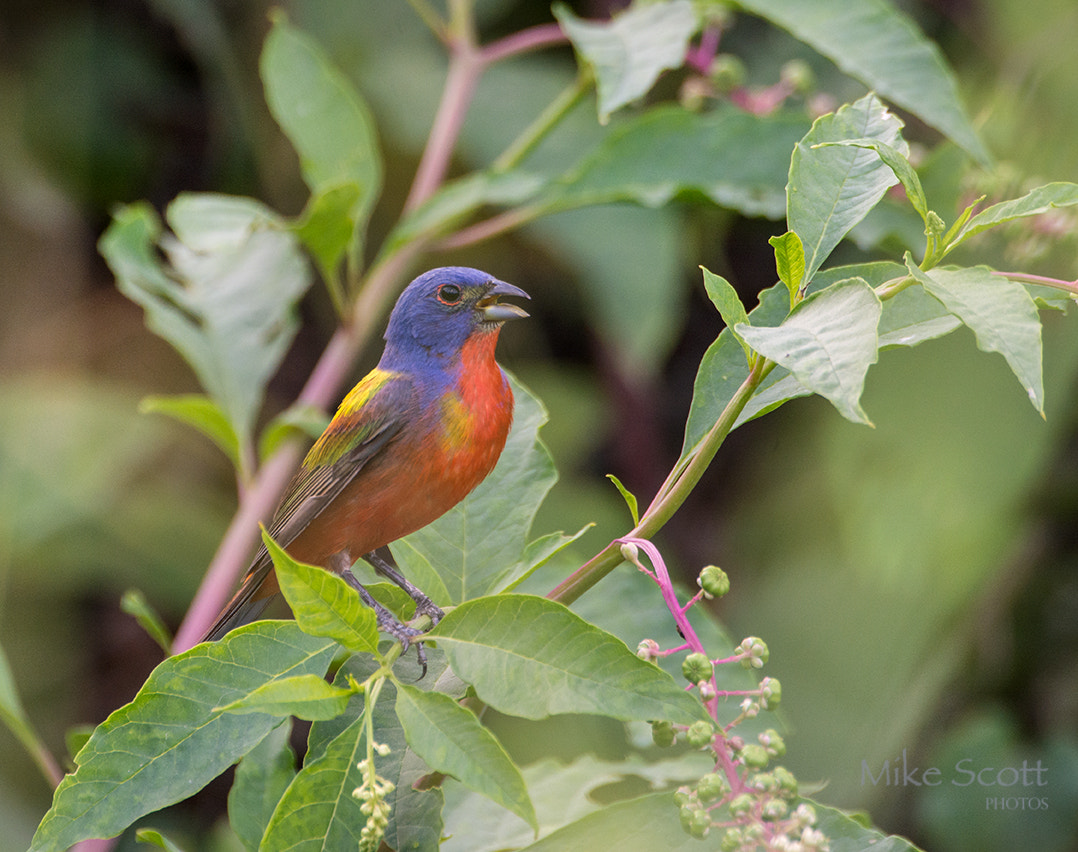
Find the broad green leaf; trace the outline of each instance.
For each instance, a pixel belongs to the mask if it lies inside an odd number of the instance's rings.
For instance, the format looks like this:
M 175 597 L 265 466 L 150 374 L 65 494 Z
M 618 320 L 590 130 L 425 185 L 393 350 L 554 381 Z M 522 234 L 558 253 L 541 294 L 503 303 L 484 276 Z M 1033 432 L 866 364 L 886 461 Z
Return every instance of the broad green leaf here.
M 860 404 L 860 399 L 869 366 L 877 361 L 878 353 L 877 329 L 882 309 L 880 300 L 863 279 L 850 279 L 813 294 L 800 303 L 780 326 L 771 328 L 742 325 L 738 330 L 753 349 L 784 367 L 805 387 L 827 398 L 843 416 L 854 422 L 870 424 Z
M 468 497 L 436 521 L 406 538 L 407 548 L 394 544 L 391 549 L 404 572 L 438 604 L 449 605 L 485 594 L 527 572 L 531 567 L 526 560 L 527 534 L 539 506 L 557 477 L 549 452 L 538 437 L 538 431 L 548 417 L 540 402 L 514 380 L 515 411 L 512 431 L 495 469 Z M 424 569 L 432 567 L 437 573 L 449 597 L 438 598 L 439 588 L 425 586 L 421 579 Z M 412 549 L 422 555 L 423 560 L 414 560 Z
M 592 713 L 624 720 L 668 719 L 677 723 L 688 723 L 703 717 L 703 706 L 662 670 L 637 658 L 621 640 L 591 625 L 560 604 L 530 595 L 506 594 L 466 602 L 449 613 L 429 634 L 446 654 L 455 673 L 474 686 L 481 699 L 502 712 L 534 719 L 558 713 Z
M 200 394 L 189 394 L 177 396 L 166 396 L 154 395 L 146 397 L 140 402 L 139 409 L 140 413 L 158 413 L 166 415 L 193 427 L 211 440 L 217 447 L 223 451 L 237 470 L 240 468 L 240 460 L 239 439 L 235 430 L 221 406 L 216 401 Z
M 790 293 L 791 306 L 793 306 L 796 295 L 804 283 L 805 271 L 805 261 L 804 248 L 798 235 L 791 230 L 782 235 L 769 238 L 768 243 L 775 249 L 776 268 L 779 278 L 786 286 Z
M 297 151 L 304 179 L 314 196 L 300 230 L 323 270 L 335 269 L 347 251 L 351 265 L 358 268 L 367 220 L 382 187 L 382 162 L 373 120 L 368 108 L 348 79 L 332 65 L 320 45 L 288 23 L 283 15 L 276 13 L 260 59 L 260 70 L 269 109 Z M 318 221 L 319 228 L 311 228 L 312 220 Z
M 910 272 L 925 289 L 974 332 L 979 350 L 1001 353 L 1027 393 L 1036 410 L 1044 415 L 1041 326 L 1035 303 L 1025 287 L 996 274 L 987 267 L 948 269 L 936 268 L 924 274 L 907 255 L 907 266 Z
M 172 637 L 160 616 L 150 605 L 141 591 L 136 589 L 131 589 L 124 593 L 120 603 L 121 610 L 135 618 L 137 622 L 146 632 L 164 651 L 166 655 L 171 653 Z
M 229 713 L 241 714 L 262 713 L 278 716 L 293 716 L 310 721 L 333 718 L 343 713 L 354 689 L 334 686 L 317 674 L 302 674 L 269 682 L 236 700 L 216 709 Z
M 293 622 L 259 622 L 240 628 L 218 642 L 202 644 L 164 661 L 154 670 L 133 701 L 108 716 L 76 757 L 77 769 L 57 787 L 52 806 L 38 828 L 32 847 L 33 851 L 64 850 L 82 839 L 111 837 L 142 816 L 191 796 L 252 748 L 281 720 L 277 717 L 263 714 L 237 716 L 213 709 L 245 696 L 268 682 L 299 674 L 324 672 L 337 648 L 336 643 L 306 635 Z
M 257 850 L 273 812 L 278 802 L 296 773 L 296 757 L 289 743 L 292 726 L 286 721 L 273 730 L 239 762 L 228 798 L 229 821 L 232 828 L 248 850 Z
M 589 852 L 651 852 L 655 850 L 690 850 L 701 847 L 701 843 L 690 836 L 680 825 L 678 808 L 672 792 L 652 794 L 619 802 L 589 814 L 523 848 L 519 852 L 559 852 L 570 849 L 585 849 Z
M 513 590 L 527 579 L 533 573 L 566 547 L 580 538 L 593 527 L 594 523 L 589 523 L 573 534 L 558 532 L 551 533 L 529 542 L 517 566 L 511 566 L 492 582 L 491 588 L 495 592 L 504 592 Z
M 541 836 L 545 836 L 608 805 L 602 793 L 629 780 L 635 787 L 645 780 L 655 790 L 667 790 L 680 784 L 691 783 L 714 766 L 703 752 L 692 752 L 656 762 L 646 762 L 636 753 L 621 761 L 607 761 L 585 753 L 567 765 L 559 760 L 547 758 L 523 768 L 523 775 L 539 816 Z M 445 786 L 446 815 L 444 852 L 500 852 L 505 849 L 525 847 L 534 840 L 528 828 L 488 800 L 451 782 Z
M 293 226 L 295 232 L 315 260 L 323 279 L 329 283 L 336 295 L 341 288 L 339 266 L 342 257 L 347 250 L 355 232 L 355 211 L 361 202 L 361 190 L 357 183 L 347 183 L 312 193 L 302 214 Z
M 698 28 L 697 17 L 690 0 L 660 0 L 652 3 L 636 5 L 604 22 L 586 21 L 577 17 L 563 4 L 556 4 L 553 9 L 555 16 L 581 58 L 593 69 L 597 83 L 599 120 L 604 124 L 613 112 L 647 94 L 663 71 L 679 67 L 683 64 L 689 40 Z
M 781 217 L 787 208 L 784 189 L 788 176 L 791 150 L 810 128 L 804 115 L 781 111 L 769 116 L 752 115 L 726 103 L 706 113 L 694 113 L 678 106 L 658 106 L 616 127 L 597 147 L 541 194 L 537 204 L 556 210 L 626 200 L 652 208 L 663 206 L 676 197 L 700 196 L 750 216 Z
M 730 283 L 724 278 L 711 272 L 705 268 L 701 267 L 704 277 L 705 289 L 709 297 L 719 312 L 726 328 L 730 330 L 744 351 L 747 359 L 752 351 L 734 329 L 737 325 L 748 322 L 747 313 L 736 291 Z
M 846 813 L 811 800 L 803 800 L 816 810 L 817 818 L 816 828 L 828 838 L 831 852 L 912 852 L 919 852 L 919 849 L 904 838 L 894 835 L 886 835 L 874 828 L 866 826 Z
M 955 79 L 936 46 L 922 34 L 905 14 L 885 0 L 860 0 L 852 4 L 842 0 L 739 0 L 739 6 L 785 29 L 834 62 L 841 69 L 943 133 L 983 163 L 989 161 L 988 153 L 976 134 L 960 102 Z
M 692 402 L 686 424 L 685 438 L 681 454 L 682 458 L 695 447 L 716 421 L 737 390 L 749 374 L 745 355 L 731 328 L 724 329 L 702 357 L 695 381 Z M 789 298 L 785 286 L 780 283 L 760 292 L 759 305 L 748 313 L 748 320 L 753 326 L 778 325 L 789 311 Z
M 817 119 L 809 133 L 796 146 L 791 160 L 787 190 L 788 228 L 800 237 L 805 251 L 805 280 L 809 281 L 841 240 L 879 201 L 887 190 L 897 182 L 894 174 L 873 151 L 823 145 L 852 138 L 869 138 L 884 142 L 904 154 L 908 153 L 908 147 L 900 134 L 902 123 L 888 111 L 874 95 L 868 95 L 855 103 L 841 107 L 837 112 Z
M 828 144 L 869 149 L 875 151 L 880 158 L 894 173 L 898 179 L 915 211 L 927 222 L 929 210 L 927 200 L 919 177 L 906 156 L 890 145 L 874 139 L 851 139 Z
M 361 802 L 352 795 L 363 780 L 357 765 L 366 755 L 363 714 L 363 695 L 356 694 L 342 717 L 312 723 L 305 763 L 284 794 L 271 819 L 263 842 L 262 849 L 289 849 L 298 852 L 324 852 L 331 849 L 356 849 L 366 817 L 361 811 Z M 394 709 L 395 687 L 391 682 L 385 682 L 374 711 L 375 741 L 390 748 L 389 755 L 376 757 L 377 773 L 395 784 L 395 790 L 386 798 L 393 807 L 385 839 L 390 848 L 437 852 L 440 835 L 442 798 L 439 790 L 417 791 L 412 785 L 431 770 L 409 750 Z M 344 663 L 333 682 L 342 687 L 350 677 L 364 682 L 378 665 L 370 656 L 354 656 Z M 431 649 L 429 679 L 438 680 L 439 666 L 435 649 Z
M 878 330 L 880 348 L 911 347 L 926 341 L 944 336 L 961 326 L 960 320 L 950 313 L 943 304 L 920 287 L 909 287 L 885 302 Z
M 300 626 L 311 635 L 331 638 L 353 652 L 372 653 L 376 651 L 378 640 L 375 612 L 364 604 L 357 591 L 351 587 L 340 577 L 321 567 L 304 564 L 294 560 L 263 530 L 262 539 L 272 559 L 280 588 Z
M 368 819 L 361 811 L 361 802 L 351 794 L 364 780 L 357 764 L 366 757 L 363 717 L 359 715 L 316 757 L 308 757 L 281 797 L 267 825 L 260 849 L 286 849 L 306 852 L 358 848 L 362 829 Z
M 1043 214 L 1060 207 L 1072 206 L 1078 203 L 1078 184 L 1059 182 L 1038 187 L 1022 197 L 992 205 L 969 219 L 952 242 L 951 248 L 976 235 L 995 226 L 1020 218 Z
M 156 214 L 144 203 L 120 208 L 100 242 L 100 249 L 116 277 L 119 290 L 144 308 L 148 327 L 171 343 L 191 365 L 204 389 L 224 413 L 240 443 L 248 440 L 263 399 L 265 386 L 292 341 L 297 327 L 294 307 L 309 285 L 311 277 L 296 240 L 274 213 L 253 200 L 214 195 L 181 194 L 169 206 L 165 214 L 176 235 L 164 234 Z
M 448 696 L 437 692 L 426 692 L 401 683 L 397 688 L 396 711 L 410 748 L 433 769 L 452 776 L 469 788 L 485 796 L 520 817 L 538 833 L 538 821 L 521 773 L 492 733 L 481 724 L 475 715 Z

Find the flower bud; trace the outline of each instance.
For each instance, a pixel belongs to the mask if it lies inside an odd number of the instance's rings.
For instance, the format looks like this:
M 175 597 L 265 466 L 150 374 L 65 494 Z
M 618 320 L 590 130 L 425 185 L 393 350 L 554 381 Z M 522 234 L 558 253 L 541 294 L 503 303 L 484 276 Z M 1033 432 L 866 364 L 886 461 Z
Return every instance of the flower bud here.
M 638 644 L 637 653 L 638 658 L 647 661 L 653 661 L 657 658 L 660 647 L 656 641 L 652 639 L 644 639 Z
M 745 638 L 735 651 L 739 654 L 745 655 L 741 662 L 742 666 L 746 668 L 761 668 L 769 659 L 769 651 L 765 642 L 758 637 L 751 636 Z
M 764 709 L 773 709 L 779 705 L 781 701 L 781 685 L 778 679 L 773 677 L 765 677 L 761 682 L 760 686 L 761 688 L 760 699 Z

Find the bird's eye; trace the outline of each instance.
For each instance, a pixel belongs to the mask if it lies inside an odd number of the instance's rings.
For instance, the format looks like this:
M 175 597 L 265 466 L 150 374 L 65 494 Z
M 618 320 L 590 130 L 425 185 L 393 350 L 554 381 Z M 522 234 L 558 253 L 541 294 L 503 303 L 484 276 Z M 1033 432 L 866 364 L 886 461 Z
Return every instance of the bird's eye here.
M 444 284 L 439 287 L 437 291 L 437 297 L 443 304 L 450 305 L 454 305 L 459 303 L 462 297 L 462 290 L 460 286 L 453 284 Z

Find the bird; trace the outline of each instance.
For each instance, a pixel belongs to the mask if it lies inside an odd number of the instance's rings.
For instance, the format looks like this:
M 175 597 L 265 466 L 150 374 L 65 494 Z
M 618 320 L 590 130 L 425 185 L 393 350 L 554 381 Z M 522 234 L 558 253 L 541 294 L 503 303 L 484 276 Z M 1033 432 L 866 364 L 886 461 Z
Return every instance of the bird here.
M 443 611 L 374 551 L 433 522 L 467 496 L 493 469 L 505 445 L 513 417 L 513 395 L 507 377 L 495 359 L 495 348 L 503 322 L 529 316 L 519 305 L 498 301 L 503 297 L 530 298 L 524 290 L 471 267 L 441 267 L 418 276 L 401 292 L 387 323 L 384 349 L 377 366 L 347 393 L 323 434 L 316 440 L 290 482 L 268 528 L 268 534 L 296 560 L 322 567 L 344 578 L 376 612 L 378 629 L 401 641 L 405 651 L 421 632 L 403 623 L 371 596 L 350 571 L 359 556 L 416 600 L 416 615 L 428 615 L 435 624 Z M 238 590 L 202 640 L 217 641 L 234 628 L 254 620 L 280 592 L 269 553 L 264 544 L 259 547 Z M 416 642 L 420 661 L 424 663 L 421 643 Z

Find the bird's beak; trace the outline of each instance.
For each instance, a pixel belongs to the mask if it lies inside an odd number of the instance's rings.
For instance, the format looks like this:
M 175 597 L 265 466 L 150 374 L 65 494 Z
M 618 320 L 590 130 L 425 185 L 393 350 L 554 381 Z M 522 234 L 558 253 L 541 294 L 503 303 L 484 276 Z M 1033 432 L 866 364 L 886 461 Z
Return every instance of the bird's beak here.
M 527 312 L 515 304 L 507 303 L 501 303 L 497 300 L 502 296 L 520 297 L 530 299 L 529 295 L 520 288 L 505 282 L 495 280 L 490 283 L 484 296 L 475 305 L 482 315 L 484 322 L 498 323 L 517 318 L 524 318 L 530 316 Z

